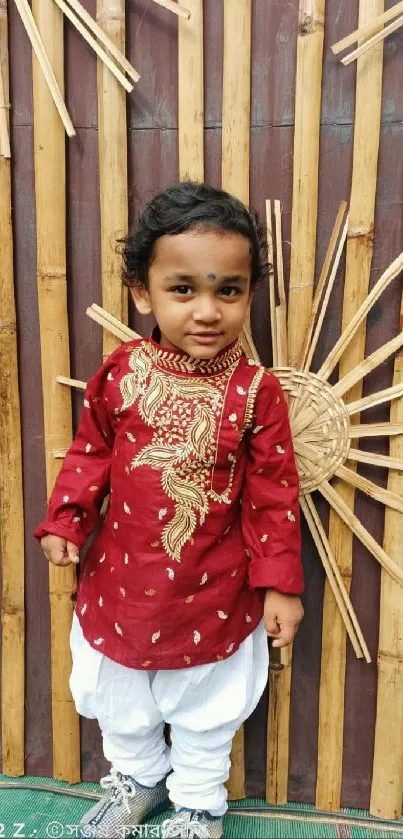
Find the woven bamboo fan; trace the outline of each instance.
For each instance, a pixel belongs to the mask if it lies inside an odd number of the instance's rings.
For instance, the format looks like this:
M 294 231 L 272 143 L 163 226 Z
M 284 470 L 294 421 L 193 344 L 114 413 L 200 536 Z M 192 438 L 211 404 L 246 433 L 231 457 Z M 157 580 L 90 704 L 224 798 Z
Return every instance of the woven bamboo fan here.
M 390 508 L 403 512 L 403 498 L 362 477 L 347 465 L 349 461 L 362 462 L 383 468 L 403 470 L 403 460 L 361 451 L 352 444 L 362 437 L 384 437 L 403 433 L 403 425 L 391 423 L 352 425 L 351 418 L 367 409 L 403 396 L 403 387 L 399 384 L 353 402 L 348 402 L 348 393 L 354 385 L 403 346 L 403 332 L 381 347 L 332 387 L 328 380 L 336 365 L 381 294 L 403 269 L 403 253 L 399 255 L 380 278 L 317 372 L 311 372 L 311 365 L 347 235 L 348 222 L 345 203 L 340 206 L 313 302 L 311 315 L 300 355 L 294 367 L 289 367 L 285 358 L 287 343 L 285 334 L 287 318 L 282 268 L 281 226 L 279 222 L 279 203 L 268 201 L 266 205 L 270 262 L 275 265 L 270 281 L 271 319 L 273 354 L 273 371 L 279 379 L 287 396 L 293 439 L 301 486 L 301 508 L 310 529 L 356 654 L 370 662 L 370 656 L 326 534 L 315 506 L 312 493 L 318 490 L 336 513 L 351 529 L 356 536 L 394 579 L 403 585 L 403 571 L 390 558 L 362 524 L 331 485 L 331 478 L 336 477 Z

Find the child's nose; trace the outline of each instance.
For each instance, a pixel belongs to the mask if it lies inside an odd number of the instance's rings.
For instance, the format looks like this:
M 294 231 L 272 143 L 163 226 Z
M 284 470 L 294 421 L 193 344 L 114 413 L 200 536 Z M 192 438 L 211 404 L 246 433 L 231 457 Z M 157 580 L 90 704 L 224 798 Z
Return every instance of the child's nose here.
M 221 314 L 216 300 L 213 297 L 208 296 L 197 299 L 195 306 L 193 316 L 195 321 L 207 323 L 215 322 L 221 318 Z

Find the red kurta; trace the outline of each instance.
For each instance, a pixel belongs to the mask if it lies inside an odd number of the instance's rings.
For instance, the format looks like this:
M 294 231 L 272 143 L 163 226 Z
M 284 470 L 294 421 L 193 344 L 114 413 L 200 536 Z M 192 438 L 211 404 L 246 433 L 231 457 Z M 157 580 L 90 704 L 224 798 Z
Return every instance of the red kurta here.
M 99 533 L 88 552 L 80 582 L 76 611 L 88 643 L 112 659 L 130 668 L 173 669 L 212 662 L 230 656 L 259 623 L 263 612 L 263 589 L 272 588 L 284 593 L 299 594 L 303 588 L 300 548 L 298 481 L 285 400 L 276 377 L 243 355 L 239 342 L 207 362 L 165 349 L 151 339 L 133 341 L 117 349 L 88 384 L 80 426 L 57 480 L 44 522 L 34 532 L 38 538 L 48 533 L 65 537 L 81 548 L 99 521 L 99 512 L 105 496 L 110 492 L 110 503 Z

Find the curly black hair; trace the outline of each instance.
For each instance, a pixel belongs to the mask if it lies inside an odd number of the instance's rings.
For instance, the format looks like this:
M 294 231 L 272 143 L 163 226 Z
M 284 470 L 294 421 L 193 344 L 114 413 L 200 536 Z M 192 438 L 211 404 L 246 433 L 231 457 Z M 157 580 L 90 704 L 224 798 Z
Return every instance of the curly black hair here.
M 225 191 L 214 188 L 206 184 L 189 181 L 184 181 L 170 186 L 155 196 L 144 208 L 131 234 L 117 243 L 123 258 L 122 281 L 128 287 L 139 286 L 148 287 L 148 270 L 154 257 L 155 241 L 165 235 L 176 235 L 192 229 L 213 229 L 223 233 L 229 232 L 244 237 L 250 241 L 251 251 L 251 286 L 255 286 L 267 274 L 266 243 L 264 232 L 256 212 L 250 210 L 239 200 Z

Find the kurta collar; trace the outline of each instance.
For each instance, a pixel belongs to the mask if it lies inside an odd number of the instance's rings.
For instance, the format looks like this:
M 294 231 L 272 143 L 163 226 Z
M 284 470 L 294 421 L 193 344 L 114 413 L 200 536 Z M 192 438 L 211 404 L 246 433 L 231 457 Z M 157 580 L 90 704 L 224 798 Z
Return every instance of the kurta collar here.
M 242 345 L 239 339 L 224 349 L 216 356 L 212 359 L 204 360 L 196 359 L 179 350 L 175 351 L 162 346 L 159 342 L 160 334 L 158 327 L 153 330 L 151 338 L 146 342 L 146 348 L 151 357 L 154 364 L 158 367 L 172 373 L 191 373 L 199 375 L 213 375 L 225 371 L 241 357 L 243 353 Z

